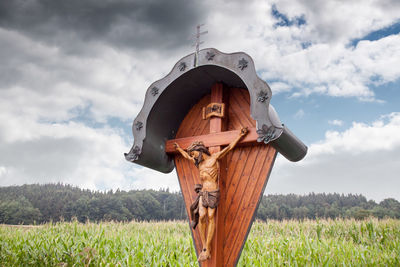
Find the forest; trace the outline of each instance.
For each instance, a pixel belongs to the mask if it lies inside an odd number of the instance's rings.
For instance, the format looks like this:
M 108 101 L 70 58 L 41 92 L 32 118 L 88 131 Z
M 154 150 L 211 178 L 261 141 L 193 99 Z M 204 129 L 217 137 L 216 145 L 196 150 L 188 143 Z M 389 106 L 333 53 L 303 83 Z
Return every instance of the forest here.
M 62 184 L 33 184 L 29 185 L 0 187 L 0 224 L 39 224 L 50 222 L 78 220 L 79 222 L 120 221 L 146 221 L 179 220 L 187 218 L 181 192 L 171 192 L 167 189 L 155 190 L 136 190 L 124 191 L 120 190 L 98 191 L 85 190 L 74 186 Z M 400 202 L 392 198 L 388 198 L 378 203 L 361 195 L 351 194 L 318 194 L 313 193 L 301 196 L 293 194 L 285 195 L 263 195 L 255 218 L 264 221 L 268 220 L 303 219 L 353 218 L 359 220 L 369 217 L 384 218 L 400 218 Z

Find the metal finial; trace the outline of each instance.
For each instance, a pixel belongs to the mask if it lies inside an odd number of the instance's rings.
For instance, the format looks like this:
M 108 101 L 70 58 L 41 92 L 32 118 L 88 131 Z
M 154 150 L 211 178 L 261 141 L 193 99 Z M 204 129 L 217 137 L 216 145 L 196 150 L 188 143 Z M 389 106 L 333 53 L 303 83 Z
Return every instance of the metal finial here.
M 190 39 L 194 39 L 195 37 L 195 44 L 191 45 L 196 47 L 195 55 L 195 59 L 194 66 L 195 68 L 198 64 L 198 57 L 199 49 L 200 45 L 204 43 L 204 41 L 200 41 L 200 36 L 208 33 L 208 31 L 206 31 L 200 32 L 200 28 L 206 24 L 200 24 L 196 26 L 196 34 Z

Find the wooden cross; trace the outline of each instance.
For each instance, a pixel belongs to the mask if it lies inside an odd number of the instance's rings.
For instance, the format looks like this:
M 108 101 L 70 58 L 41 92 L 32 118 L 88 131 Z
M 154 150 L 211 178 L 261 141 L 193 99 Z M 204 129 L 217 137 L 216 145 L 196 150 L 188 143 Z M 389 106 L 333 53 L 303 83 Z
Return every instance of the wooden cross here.
M 251 177 L 251 173 L 256 172 L 260 174 L 264 173 L 260 176 L 269 176 L 270 169 L 276 156 L 276 150 L 268 145 L 260 144 L 256 142 L 258 137 L 254 122 L 252 126 L 248 128 L 249 132 L 238 144 L 242 146 L 263 147 L 263 151 L 256 154 L 268 158 L 259 160 L 256 156 L 246 155 L 252 158 L 248 160 L 254 162 L 247 176 L 248 181 L 241 184 L 240 179 L 234 186 L 230 181 L 231 177 L 227 177 L 227 173 L 228 167 L 232 168 L 232 166 L 227 166 L 227 161 L 226 157 L 220 160 L 219 178 L 218 183 L 220 191 L 220 204 L 217 208 L 216 215 L 216 231 L 213 239 L 212 254 L 211 259 L 202 263 L 202 266 L 229 266 L 233 264 L 235 260 L 234 258 L 241 253 L 236 247 L 232 248 L 232 246 L 242 246 L 243 244 L 226 244 L 226 235 L 229 233 L 224 233 L 227 219 L 236 218 L 236 217 L 227 216 L 227 211 L 224 210 L 227 197 L 227 189 L 229 192 L 229 199 L 235 196 L 234 192 L 232 196 L 232 186 L 243 187 L 247 188 L 250 184 L 258 189 L 250 189 L 259 194 L 261 194 L 266 183 L 265 177 L 263 184 L 257 185 L 253 180 L 262 181 L 258 178 Z M 224 118 L 218 117 L 211 117 L 209 123 L 209 133 L 200 135 L 177 138 L 166 142 L 165 149 L 167 153 L 177 153 L 174 145 L 175 141 L 181 147 L 185 149 L 194 141 L 202 141 L 212 154 L 217 152 L 237 138 L 241 129 L 226 131 L 229 118 L 229 111 Z M 224 103 L 227 111 L 229 110 L 229 105 L 237 105 L 238 103 L 229 103 L 230 94 L 229 88 L 225 88 L 220 82 L 212 85 L 210 103 Z M 247 199 L 246 205 L 239 210 L 245 214 L 244 209 L 250 208 L 251 212 L 242 216 L 253 216 L 258 199 L 256 200 Z M 183 194 L 188 194 L 189 189 L 185 192 L 182 186 L 182 180 L 190 177 L 179 177 Z M 224 253 L 232 253 L 224 250 L 235 250 L 236 256 L 224 255 Z M 193 175 L 195 171 L 189 171 L 186 166 L 186 174 Z M 236 232 L 243 228 L 243 231 L 248 231 L 245 226 L 240 227 Z M 262 172 L 263 166 L 267 166 L 269 170 Z M 240 109 L 235 106 L 236 112 L 240 114 Z M 177 169 L 178 174 L 185 171 Z M 240 163 L 240 159 L 237 159 L 239 164 L 243 165 L 244 163 Z M 247 108 L 249 108 L 249 103 L 246 102 Z M 189 198 L 185 198 L 186 203 Z M 247 232 L 242 235 L 247 236 Z M 239 241 L 243 243 L 245 239 Z M 254 167 L 256 164 L 261 166 Z M 233 231 L 231 226 L 230 233 Z M 239 239 L 236 238 L 234 243 Z M 246 162 L 243 157 L 243 162 Z M 243 89 L 236 89 L 244 91 Z M 191 198 L 193 199 L 193 192 Z M 186 205 L 188 209 L 188 203 Z
M 224 118 L 216 117 L 212 117 L 210 120 L 210 134 L 167 140 L 165 148 L 166 153 L 177 153 L 177 152 L 174 146 L 175 142 L 179 144 L 182 148 L 188 147 L 192 142 L 197 141 L 203 141 L 204 145 L 209 148 L 211 153 L 214 153 L 220 151 L 221 147 L 230 144 L 238 135 L 241 129 L 228 131 L 224 131 L 226 127 L 226 119 L 224 122 Z M 212 87 L 211 94 L 211 103 L 223 103 L 228 104 L 226 98 L 224 102 L 224 89 L 222 84 L 218 83 Z M 256 143 L 258 138 L 257 129 L 254 127 L 248 128 L 249 132 L 238 144 L 247 144 Z

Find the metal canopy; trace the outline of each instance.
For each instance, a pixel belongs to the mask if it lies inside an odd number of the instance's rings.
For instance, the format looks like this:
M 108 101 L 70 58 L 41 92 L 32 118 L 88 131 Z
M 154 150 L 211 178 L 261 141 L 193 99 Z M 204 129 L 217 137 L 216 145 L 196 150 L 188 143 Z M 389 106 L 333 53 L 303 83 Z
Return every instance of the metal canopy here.
M 158 171 L 166 173 L 171 172 L 174 168 L 173 158 L 165 153 L 165 142 L 169 139 L 173 139 L 180 124 L 193 105 L 197 103 L 202 97 L 209 93 L 213 84 L 220 81 L 230 87 L 245 88 L 249 91 L 251 104 L 250 106 L 252 118 L 256 120 L 257 124 L 258 141 L 265 143 L 271 143 L 283 156 L 292 161 L 299 161 L 306 155 L 307 147 L 285 126 L 281 123 L 276 112 L 270 103 L 272 93 L 267 83 L 257 76 L 253 61 L 250 56 L 242 52 L 226 54 L 212 48 L 199 50 L 197 61 L 195 53 L 189 55 L 178 61 L 168 75 L 152 84 L 147 90 L 143 107 L 135 119 L 132 128 L 134 139 L 134 143 L 130 151 L 124 155 L 127 160 Z

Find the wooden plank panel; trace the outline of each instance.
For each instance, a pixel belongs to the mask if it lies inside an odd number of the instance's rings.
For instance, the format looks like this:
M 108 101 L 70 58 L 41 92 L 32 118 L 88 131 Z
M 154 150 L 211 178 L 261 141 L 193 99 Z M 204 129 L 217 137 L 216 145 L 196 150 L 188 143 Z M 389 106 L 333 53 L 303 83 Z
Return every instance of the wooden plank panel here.
M 231 108 L 236 115 L 237 115 L 241 122 L 243 124 L 248 127 L 255 127 L 256 125 L 255 120 L 253 120 L 250 116 L 250 112 L 249 108 L 250 108 L 243 100 L 242 95 L 237 91 L 232 91 L 234 92 L 231 96 L 230 100 L 232 104 L 231 103 Z
M 245 96 L 242 95 L 240 91 L 243 91 L 247 96 L 249 91 L 235 88 L 231 88 L 230 93 L 231 108 L 230 111 L 230 120 L 232 117 L 239 119 L 242 123 L 241 125 L 247 123 L 251 125 L 256 123 L 250 116 L 250 108 L 248 102 L 245 101 Z M 233 165 L 229 165 L 228 170 L 227 195 L 227 215 L 229 210 L 232 203 L 230 200 L 235 194 L 237 188 L 238 180 L 240 181 L 242 175 L 240 170 L 238 170 L 238 167 Z M 241 154 L 240 155 L 241 160 L 236 165 L 244 164 L 243 165 L 247 164 L 247 160 L 243 162 L 243 158 L 247 159 L 250 151 L 246 151 L 249 153 Z M 246 138 L 250 138 L 251 137 L 257 139 L 258 136 L 254 127 L 254 132 L 250 131 Z M 226 228 L 230 227 L 229 223 L 225 216 Z M 232 153 L 237 153 L 236 150 Z M 251 136 L 252 133 L 255 136 Z M 238 99 L 240 99 L 238 103 Z
M 249 105 L 249 96 L 247 90 L 234 89 L 232 96 L 232 101 L 236 107 L 235 109 L 231 109 L 232 111 L 230 116 L 239 118 L 247 123 L 251 125 L 255 125 L 255 121 L 250 117 L 250 111 L 249 106 L 243 110 L 242 108 L 237 108 L 237 104 L 239 103 L 243 106 Z M 232 258 L 236 259 L 239 252 L 238 250 L 232 251 L 232 248 L 228 246 L 223 249 L 228 252 L 224 255 L 225 257 L 224 263 L 228 266 L 232 266 L 233 262 L 227 262 L 227 261 L 231 255 L 236 255 Z M 236 216 L 231 216 L 241 211 L 238 206 L 233 203 L 236 206 L 230 206 L 230 211 L 226 211 L 226 218 L 229 219 L 225 221 L 230 221 L 229 217 L 231 217 L 231 220 L 237 223 Z M 229 238 L 231 235 L 237 236 L 235 229 L 231 232 L 233 224 L 226 223 L 225 236 L 226 245 L 232 242 Z M 259 162 L 258 160 L 252 167 L 254 167 L 251 172 L 258 167 L 259 168 L 264 164 L 258 164 Z M 255 211 L 255 209 L 252 210 L 254 211 L 250 211 L 250 214 L 246 214 L 247 217 L 252 218 Z M 238 194 L 241 190 L 240 187 L 247 188 L 247 186 L 241 186 L 239 185 L 237 189 L 240 191 L 235 193 L 239 198 Z M 237 241 L 240 241 L 236 244 L 239 244 L 243 237 L 239 237 Z M 248 181 L 253 174 L 252 173 L 247 176 Z M 244 179 L 245 173 L 242 174 L 240 179 Z M 247 192 L 242 192 L 242 197 Z M 228 168 L 228 174 L 231 174 L 230 170 Z M 241 201 L 237 201 L 236 204 L 239 203 L 239 205 Z M 231 191 L 232 193 L 233 188 L 229 188 Z M 263 155 L 259 154 L 261 159 Z M 236 212 L 232 211 L 236 209 Z M 261 166 L 254 165 L 256 164 Z M 229 199 L 226 200 L 229 202 Z M 232 128 L 234 127 L 229 126 Z M 255 151 L 251 152 L 254 153 Z M 249 168 L 250 166 L 246 167 Z M 237 206 L 237 208 L 234 207 Z M 242 218 L 237 218 L 240 219 Z
M 186 203 L 187 201 L 191 201 L 192 198 L 190 193 L 189 191 L 189 187 L 187 184 L 183 171 L 182 161 L 183 157 L 179 155 L 175 156 L 175 162 L 176 170 L 178 174 L 178 179 L 181 189 L 185 202 Z M 186 204 L 185 207 L 188 215 L 189 213 L 190 215 L 190 211 L 188 206 Z
M 227 209 L 229 209 L 230 202 L 229 201 L 232 197 L 236 189 L 237 184 L 238 184 L 243 171 L 244 170 L 247 163 L 248 157 L 250 155 L 251 147 L 243 147 L 242 153 L 240 154 L 237 166 L 231 177 L 227 178 L 226 186 L 227 194 L 226 192 L 227 201 L 227 205 L 228 205 Z M 228 167 L 228 174 L 229 172 L 229 168 L 233 168 L 234 166 L 233 167 L 232 165 Z
M 231 228 L 227 235 L 226 244 L 228 250 L 232 251 L 232 243 L 237 239 L 238 231 L 241 227 L 243 217 L 248 216 L 252 217 L 252 212 L 244 208 L 248 205 L 248 202 L 253 196 L 254 187 L 258 185 L 254 182 L 258 180 L 259 171 L 258 170 L 263 167 L 263 164 L 265 160 L 266 151 L 262 146 L 258 146 L 254 149 L 258 150 L 258 156 L 255 162 L 251 171 L 247 177 L 243 176 L 240 178 L 243 180 L 247 180 L 242 185 L 241 189 L 238 190 L 243 190 L 245 194 L 241 194 L 242 198 L 234 204 L 234 209 L 232 209 L 232 213 L 226 216 L 232 216 L 231 220 L 237 222 Z
M 178 175 L 178 177 L 183 195 L 185 200 L 185 205 L 189 220 L 190 222 L 190 204 L 188 206 L 188 204 L 193 202 L 195 198 L 196 198 L 195 193 L 193 190 L 193 182 L 191 178 L 191 174 L 190 176 L 188 176 L 187 167 L 187 160 L 182 157 L 184 156 L 177 155 L 175 158 L 176 168 Z M 195 241 L 194 246 L 195 244 L 195 250 L 197 254 L 201 249 L 201 245 L 198 241 L 200 236 L 199 235 L 198 231 L 192 231 L 194 230 L 190 227 L 193 236 Z
M 232 108 L 229 111 L 230 120 L 232 120 L 229 125 L 228 130 L 237 129 L 239 123 L 240 124 L 239 128 L 244 127 L 255 127 L 256 123 L 254 119 L 250 115 L 250 109 L 249 102 L 245 100 L 250 98 L 247 90 L 234 88 L 236 89 L 231 89 L 230 100 L 232 104 Z M 234 123 L 235 125 L 231 124 Z
M 229 153 L 233 155 L 232 156 L 230 160 L 227 160 L 227 168 L 228 166 L 227 175 L 226 188 L 229 188 L 231 180 L 231 176 L 232 178 L 234 174 L 239 162 L 241 153 L 243 153 L 244 148 L 242 147 L 235 149 Z
M 201 117 L 202 107 L 208 105 L 210 100 L 210 95 L 207 95 L 204 97 L 194 106 L 192 108 L 187 115 L 186 115 L 179 128 L 176 135 L 178 137 L 183 137 L 192 136 L 198 134 L 196 130 L 197 128 L 198 130 L 199 125 L 205 125 L 203 124 L 208 122 L 204 120 L 203 121 Z
M 187 178 L 189 188 L 188 189 L 191 195 L 191 201 L 187 203 L 190 211 L 190 205 L 195 201 L 197 195 L 194 190 L 194 185 L 199 182 L 198 172 L 192 170 L 195 168 L 191 162 L 185 159 L 183 160 L 185 160 L 182 165 L 183 165 L 183 169 L 185 174 L 186 180 Z M 202 248 L 199 229 L 198 230 L 197 226 L 195 230 L 191 229 L 195 238 L 197 252 L 200 253 Z M 189 219 L 190 217 L 190 212 L 189 213 Z
M 250 96 L 248 90 L 240 88 L 234 88 L 235 90 L 236 91 L 241 94 L 243 99 L 248 105 L 250 108 Z
M 229 119 L 228 130 L 240 129 L 244 127 L 244 125 L 242 125 L 242 123 L 239 118 L 236 114 L 232 108 L 230 108 L 229 111 Z
M 181 124 L 183 124 L 186 126 L 184 127 L 180 127 L 178 130 L 176 134 L 176 136 L 188 136 L 187 132 L 190 131 L 191 131 L 191 127 L 194 125 L 196 125 L 196 121 L 194 117 L 196 114 L 195 110 L 193 109 L 191 109 L 187 115 L 185 117 Z
M 260 149 L 259 146 L 253 146 L 250 153 L 248 157 L 247 163 L 241 175 L 235 188 L 229 188 L 228 194 L 231 194 L 227 196 L 228 202 L 230 199 L 230 204 L 226 214 L 226 234 L 227 232 L 226 238 L 228 238 L 233 226 L 233 222 L 238 223 L 237 217 L 239 217 L 240 209 L 243 203 L 243 198 L 247 195 L 249 195 L 247 191 L 245 191 L 249 189 L 248 184 L 251 177 L 252 171 L 257 162 L 259 164 L 259 157 L 257 157 Z
M 235 103 L 233 98 L 233 94 L 235 94 L 235 90 L 231 90 L 231 95 L 230 93 L 229 99 L 231 104 L 231 108 L 229 110 L 230 121 L 231 120 L 233 121 L 229 123 L 232 124 L 234 130 L 235 129 L 239 129 L 245 127 L 244 123 L 243 123 L 235 110 L 238 107 L 235 107 L 236 103 Z
M 259 162 L 254 169 L 248 184 L 249 194 L 246 194 L 242 201 L 240 209 L 241 212 L 237 218 L 238 222 L 232 230 L 231 237 L 237 236 L 229 242 L 226 243 L 226 249 L 231 252 L 226 261 L 228 266 L 232 266 L 238 261 L 238 253 L 241 251 L 242 247 L 236 246 L 232 246 L 233 243 L 241 243 L 247 236 L 253 221 L 253 217 L 266 185 L 276 156 L 276 150 L 270 146 L 260 146 L 261 150 L 260 161 L 263 160 L 263 162 Z
M 244 218 L 242 223 L 239 225 L 241 226 L 239 230 L 238 231 L 238 236 L 236 240 L 237 244 L 242 243 L 243 245 L 241 246 L 233 247 L 231 251 L 231 254 L 229 259 L 225 259 L 228 265 L 232 266 L 236 264 L 239 258 L 239 254 L 243 248 L 244 244 L 242 240 L 245 240 L 247 237 L 250 229 L 253 222 L 253 218 L 254 217 L 250 216 L 248 218 Z M 253 215 L 259 203 L 259 198 L 258 200 L 254 200 L 250 203 L 248 207 L 244 207 L 244 209 L 247 209 L 254 210 Z M 264 186 L 257 187 L 256 189 L 261 189 L 260 192 L 254 192 L 255 197 L 258 193 L 261 197 L 269 176 L 269 171 L 267 175 L 266 173 L 266 178 Z M 270 166 L 270 170 L 272 169 L 273 161 L 272 162 Z M 275 160 L 275 155 L 273 157 Z M 265 167 L 267 167 L 266 164 Z
M 231 161 L 234 154 L 233 151 L 232 151 L 228 152 L 228 154 L 226 156 L 226 161 L 229 162 Z
M 205 123 L 200 125 L 202 126 L 200 128 L 199 126 L 198 133 L 198 134 L 203 135 L 205 135 L 209 133 L 210 123 L 210 121 L 208 120 L 204 120 Z M 201 139 L 196 138 L 199 140 Z
M 201 135 L 199 134 L 205 130 L 203 129 L 207 129 L 207 133 L 208 133 L 209 121 L 201 119 L 201 108 L 202 106 L 198 105 L 200 106 L 196 106 L 198 109 L 197 116 L 198 116 L 194 122 L 194 126 L 192 127 L 191 131 L 187 132 L 187 135 L 184 137 L 191 137 Z

